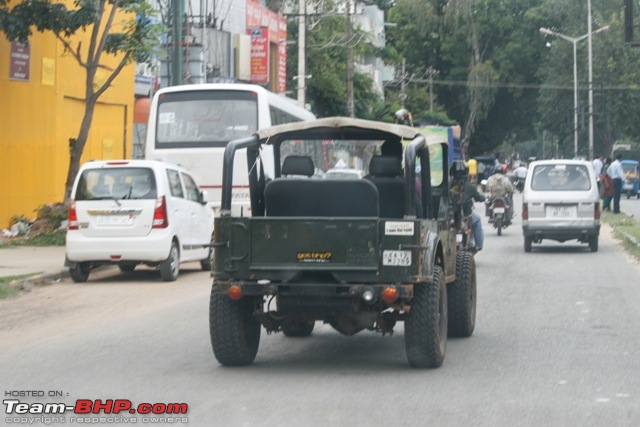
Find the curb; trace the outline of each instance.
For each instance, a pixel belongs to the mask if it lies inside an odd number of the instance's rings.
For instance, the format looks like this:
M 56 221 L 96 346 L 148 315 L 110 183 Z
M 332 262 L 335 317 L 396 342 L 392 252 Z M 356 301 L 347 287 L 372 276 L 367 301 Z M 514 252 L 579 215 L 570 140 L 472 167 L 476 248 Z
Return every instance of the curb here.
M 25 292 L 30 292 L 35 287 L 39 287 L 48 286 L 58 282 L 65 278 L 70 277 L 68 269 L 55 273 L 43 273 L 20 279 L 9 282 L 9 286 L 17 290 Z

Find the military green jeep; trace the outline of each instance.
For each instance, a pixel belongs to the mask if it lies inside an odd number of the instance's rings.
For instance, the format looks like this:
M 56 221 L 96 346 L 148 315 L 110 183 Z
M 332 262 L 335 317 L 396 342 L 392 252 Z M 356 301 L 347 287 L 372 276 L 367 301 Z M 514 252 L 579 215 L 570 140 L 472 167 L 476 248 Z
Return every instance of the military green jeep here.
M 447 336 L 469 337 L 474 331 L 476 311 L 476 277 L 473 253 L 456 251 L 456 234 L 449 205 L 447 145 L 443 143 L 431 144 L 416 129 L 401 125 L 337 117 L 270 127 L 247 138 L 230 142 L 226 149 L 224 159 L 221 214 L 215 219 L 215 251 L 210 309 L 210 334 L 215 357 L 222 365 L 247 365 L 255 361 L 263 325 L 268 333 L 282 332 L 287 336 L 310 336 L 317 321 L 328 324 L 342 334 L 353 335 L 364 329 L 391 334 L 397 321 L 404 321 L 405 348 L 410 367 L 438 368 L 445 359 Z M 231 216 L 234 160 L 248 161 L 251 205 L 250 216 Z M 367 176 L 339 179 L 324 178 L 321 172 L 337 166 L 368 169 Z M 401 144 L 399 157 L 384 155 L 383 144 Z

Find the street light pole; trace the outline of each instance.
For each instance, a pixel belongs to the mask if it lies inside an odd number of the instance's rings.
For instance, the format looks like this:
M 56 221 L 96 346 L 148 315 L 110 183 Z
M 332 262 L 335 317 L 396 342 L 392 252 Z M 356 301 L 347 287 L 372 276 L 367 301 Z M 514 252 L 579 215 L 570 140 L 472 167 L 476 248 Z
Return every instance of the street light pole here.
M 593 106 L 593 82 L 592 59 L 592 25 L 591 4 L 591 0 L 588 0 L 588 104 L 589 126 L 589 159 L 593 161 L 594 151 L 594 126 L 593 122 L 594 120 L 593 113 L 594 115 Z
M 577 37 L 571 37 L 544 27 L 539 28 L 540 33 L 547 35 L 551 35 L 559 37 L 573 44 L 573 63 L 574 85 L 574 157 L 578 157 L 578 87 L 577 64 L 577 43 L 593 34 L 607 30 L 610 26 L 604 26 L 592 33 L 590 29 L 587 34 Z M 590 151 L 592 146 L 590 138 Z M 590 108 L 592 108 L 592 104 L 590 100 Z M 589 55 L 589 60 L 591 60 L 591 55 Z
M 305 97 L 306 93 L 306 80 L 305 76 L 306 72 L 306 4 L 305 0 L 299 0 L 299 32 L 298 53 L 297 100 L 299 106 L 304 108 L 306 101 Z

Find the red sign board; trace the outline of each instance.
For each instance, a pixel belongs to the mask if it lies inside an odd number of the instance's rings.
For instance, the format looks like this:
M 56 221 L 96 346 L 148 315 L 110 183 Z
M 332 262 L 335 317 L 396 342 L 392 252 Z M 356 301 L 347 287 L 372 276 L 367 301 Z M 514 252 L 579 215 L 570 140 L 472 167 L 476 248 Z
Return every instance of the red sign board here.
M 265 27 L 261 27 L 259 28 L 249 29 L 248 31 L 251 36 L 251 81 L 255 83 L 269 83 L 269 30 Z
M 17 41 L 11 41 L 10 54 L 9 78 L 12 80 L 29 81 L 30 75 L 30 45 L 21 43 Z

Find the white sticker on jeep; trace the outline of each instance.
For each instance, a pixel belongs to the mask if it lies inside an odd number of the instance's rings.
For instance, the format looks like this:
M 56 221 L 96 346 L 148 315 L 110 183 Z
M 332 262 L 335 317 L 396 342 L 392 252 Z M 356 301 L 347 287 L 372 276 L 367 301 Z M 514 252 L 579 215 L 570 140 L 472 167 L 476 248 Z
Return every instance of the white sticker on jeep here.
M 385 221 L 385 235 L 410 236 L 414 235 L 414 222 L 394 221 Z

